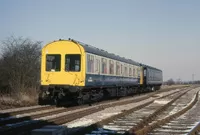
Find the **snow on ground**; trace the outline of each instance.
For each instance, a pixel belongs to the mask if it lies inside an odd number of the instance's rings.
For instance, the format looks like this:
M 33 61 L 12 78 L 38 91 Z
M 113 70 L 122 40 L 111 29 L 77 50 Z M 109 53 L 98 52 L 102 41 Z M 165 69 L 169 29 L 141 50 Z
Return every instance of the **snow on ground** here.
M 170 102 L 170 100 L 155 100 L 154 103 L 161 104 L 166 104 Z
M 73 121 L 68 123 L 62 125 L 69 127 L 68 128 L 89 126 L 90 125 L 98 122 L 108 118 L 115 115 L 119 114 L 126 110 L 129 110 L 138 106 L 154 100 L 154 98 L 150 98 L 139 102 L 127 104 L 128 105 L 123 105 L 114 107 L 110 107 L 98 112 L 92 114 L 79 119 Z M 79 121 L 85 121 L 87 122 L 82 123 Z
M 69 129 L 73 129 L 73 128 L 77 130 L 77 128 L 79 128 L 86 127 L 101 121 L 113 116 L 117 115 L 118 114 L 123 113 L 123 111 L 129 110 L 137 107 L 138 106 L 142 105 L 149 102 L 174 92 L 179 91 L 179 89 L 176 89 L 172 91 L 168 91 L 161 93 L 163 94 L 157 94 L 157 97 L 151 97 L 145 100 L 138 102 L 131 103 L 129 104 L 123 105 L 112 107 L 107 108 L 103 110 L 84 117 L 79 119 L 77 119 L 68 123 L 63 124 L 63 126 L 65 126 Z M 165 104 L 169 102 L 165 100 L 164 100 L 156 100 L 155 102 L 162 104 Z

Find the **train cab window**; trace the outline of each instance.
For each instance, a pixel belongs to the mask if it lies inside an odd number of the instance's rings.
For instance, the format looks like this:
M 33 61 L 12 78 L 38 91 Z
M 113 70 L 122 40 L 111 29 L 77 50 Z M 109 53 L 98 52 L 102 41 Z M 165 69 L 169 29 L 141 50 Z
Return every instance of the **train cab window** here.
M 72 71 L 76 72 L 80 71 L 81 67 L 81 58 L 80 54 L 68 54 L 66 55 L 65 56 L 65 71 Z
M 62 70 L 61 69 L 61 55 L 57 54 L 47 54 L 46 57 L 46 71 L 53 71 L 54 72 Z

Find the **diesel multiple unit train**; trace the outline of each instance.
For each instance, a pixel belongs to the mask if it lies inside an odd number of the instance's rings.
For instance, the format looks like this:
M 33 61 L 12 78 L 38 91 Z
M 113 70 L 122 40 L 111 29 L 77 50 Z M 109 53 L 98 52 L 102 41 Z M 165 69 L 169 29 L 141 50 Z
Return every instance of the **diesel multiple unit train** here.
M 54 103 L 58 104 L 62 101 L 72 101 L 78 104 L 83 104 L 89 101 L 97 101 L 103 99 L 101 98 L 119 97 L 145 91 L 151 91 L 158 90 L 162 84 L 163 78 L 161 70 L 147 65 L 136 62 L 130 59 L 127 59 L 92 46 L 83 43 L 72 39 L 62 40 L 55 41 L 44 46 L 42 50 L 41 63 L 41 87 L 39 97 L 39 104 L 43 104 Z

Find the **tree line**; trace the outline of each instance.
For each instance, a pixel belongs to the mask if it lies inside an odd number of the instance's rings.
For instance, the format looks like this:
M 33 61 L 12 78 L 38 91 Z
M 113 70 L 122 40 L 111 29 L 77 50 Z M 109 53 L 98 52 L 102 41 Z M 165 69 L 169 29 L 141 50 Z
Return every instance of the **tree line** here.
M 194 81 L 174 81 L 172 78 L 162 83 L 165 85 L 169 85 L 182 84 L 200 84 L 200 80 Z
M 38 89 L 39 85 L 40 73 L 40 66 L 41 46 L 42 42 L 40 41 L 34 41 L 28 38 L 11 36 L 0 42 L 0 92 L 3 93 L 10 93 L 25 92 L 29 92 L 30 88 L 33 89 Z

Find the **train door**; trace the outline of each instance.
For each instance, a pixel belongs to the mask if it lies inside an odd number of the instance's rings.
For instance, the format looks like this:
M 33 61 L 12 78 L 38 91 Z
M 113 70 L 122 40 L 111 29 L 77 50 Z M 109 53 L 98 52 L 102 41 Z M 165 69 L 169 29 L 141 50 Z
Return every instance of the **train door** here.
M 143 83 L 146 87 L 147 83 L 147 68 L 146 67 L 142 68 L 144 69 L 143 72 Z
M 147 68 L 142 66 L 140 69 L 140 85 L 145 86 L 146 86 L 147 82 L 146 78 L 147 80 Z

